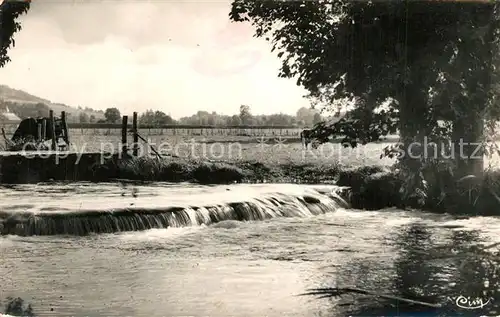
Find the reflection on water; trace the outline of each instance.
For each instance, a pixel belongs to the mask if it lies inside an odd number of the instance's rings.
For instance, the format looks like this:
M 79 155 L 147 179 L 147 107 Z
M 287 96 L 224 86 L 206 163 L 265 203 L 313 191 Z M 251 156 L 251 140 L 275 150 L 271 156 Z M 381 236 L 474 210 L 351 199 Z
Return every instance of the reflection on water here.
M 443 230 L 434 234 L 423 223 L 414 223 L 402 228 L 395 238 L 395 244 L 397 250 L 394 262 L 394 275 L 387 280 L 377 285 L 372 285 L 372 289 L 384 294 L 390 294 L 404 298 L 442 305 L 442 308 L 434 308 L 393 300 L 385 300 L 365 299 L 350 309 L 349 314 L 356 316 L 497 316 L 500 304 L 500 297 L 498 292 L 499 282 L 495 269 L 499 267 L 500 260 L 480 250 L 481 237 L 478 230 Z M 449 238 L 443 239 L 447 234 Z

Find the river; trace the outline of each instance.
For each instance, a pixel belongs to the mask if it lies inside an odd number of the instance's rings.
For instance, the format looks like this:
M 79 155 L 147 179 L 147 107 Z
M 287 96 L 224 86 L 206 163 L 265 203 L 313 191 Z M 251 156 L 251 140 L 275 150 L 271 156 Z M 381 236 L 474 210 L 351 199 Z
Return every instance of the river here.
M 493 316 L 500 305 L 494 270 L 491 263 L 481 268 L 479 256 L 473 253 L 466 264 L 456 257 L 450 259 L 441 257 L 460 252 L 472 245 L 485 245 L 500 241 L 500 220 L 493 217 L 455 218 L 449 215 L 437 215 L 392 209 L 376 211 L 349 210 L 343 207 L 326 186 L 262 185 L 200 186 L 183 184 L 131 185 L 123 186 L 108 184 L 98 185 L 81 183 L 12 186 L 0 189 L 2 197 L 0 219 L 4 221 L 0 243 L 0 300 L 10 297 L 20 297 L 33 306 L 36 316 L 161 316 L 232 317 L 255 316 L 399 316 L 419 309 L 405 304 L 360 295 L 326 299 L 298 295 L 312 287 L 352 286 L 382 293 L 433 302 L 445 303 L 446 309 L 424 309 L 425 316 L 441 316 L 451 309 L 456 314 L 476 316 L 481 312 Z M 91 216 L 94 223 L 122 215 L 125 207 L 129 213 L 142 213 L 153 207 L 160 214 L 160 207 L 175 213 L 183 208 L 191 210 L 190 219 L 171 221 L 172 227 L 120 232 L 105 232 L 123 225 L 144 229 L 144 223 L 114 220 L 115 226 L 88 226 Z M 231 201 L 254 202 L 246 205 L 254 221 L 231 220 L 231 213 L 224 208 Z M 218 205 L 227 217 L 215 221 L 193 214 L 197 206 Z M 456 299 L 460 296 L 482 297 L 486 303 L 482 309 L 472 310 L 458 307 Z M 17 214 L 28 215 L 17 219 L 17 234 L 7 234 L 6 219 Z M 91 228 L 100 228 L 100 234 L 88 234 Z M 66 217 L 65 223 L 54 225 L 54 220 Z M 81 219 L 86 219 L 87 229 L 82 229 Z M 53 235 L 60 230 L 65 235 Z M 272 205 L 273 196 L 278 203 Z M 101 219 L 99 211 L 107 217 Z M 273 212 L 263 212 L 266 207 Z

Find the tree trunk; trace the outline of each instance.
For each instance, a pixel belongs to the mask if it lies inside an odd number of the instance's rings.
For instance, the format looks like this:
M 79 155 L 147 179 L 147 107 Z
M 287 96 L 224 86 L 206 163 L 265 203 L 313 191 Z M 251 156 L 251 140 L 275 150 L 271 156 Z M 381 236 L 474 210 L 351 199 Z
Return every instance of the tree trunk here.
M 455 176 L 459 178 L 469 175 L 473 175 L 477 177 L 482 178 L 484 171 L 484 148 L 482 144 L 484 129 L 484 121 L 482 116 L 474 115 L 466 119 L 460 119 L 455 121 L 453 127 L 453 140 L 456 169 Z
M 402 162 L 406 168 L 414 172 L 418 171 L 420 169 L 424 153 L 423 148 L 424 148 L 426 132 L 426 127 L 424 115 L 426 111 L 421 111 L 426 107 L 428 99 L 426 95 L 418 84 L 411 84 L 404 87 L 404 92 L 399 99 L 402 100 L 400 108 L 400 134 L 403 147 L 404 156 Z
M 456 59 L 462 61 L 457 65 L 463 69 L 463 77 L 467 92 L 466 98 L 463 103 L 458 105 L 462 116 L 455 119 L 453 125 L 453 140 L 455 148 L 455 160 L 457 164 L 456 176 L 460 178 L 464 176 L 473 175 L 482 179 L 484 172 L 484 134 L 485 116 L 490 96 L 492 69 L 494 30 L 493 20 L 494 6 L 489 10 L 485 11 L 478 20 L 473 22 L 477 27 L 471 28 L 467 31 L 471 33 L 476 29 L 482 26 L 485 20 L 488 21 L 486 26 L 488 29 L 484 36 L 476 36 L 469 33 L 459 45 L 459 57 Z M 479 61 L 473 57 L 479 52 L 479 57 L 483 57 Z

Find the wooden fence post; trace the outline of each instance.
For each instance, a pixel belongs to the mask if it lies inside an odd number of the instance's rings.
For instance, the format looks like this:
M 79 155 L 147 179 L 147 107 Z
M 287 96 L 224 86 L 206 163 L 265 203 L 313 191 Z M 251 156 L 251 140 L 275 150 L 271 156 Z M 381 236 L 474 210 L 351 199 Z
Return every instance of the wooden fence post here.
M 37 141 L 39 142 L 43 141 L 42 136 L 42 125 L 43 124 L 39 123 L 37 125 Z
M 67 112 L 63 111 L 61 113 L 61 121 L 63 133 L 64 140 L 67 146 L 67 150 L 69 150 L 69 143 L 70 145 L 69 136 L 69 131 L 67 122 L 66 113 Z
M 49 112 L 49 122 L 51 129 L 51 136 L 50 136 L 52 140 L 51 144 L 51 148 L 54 152 L 57 148 L 57 146 L 55 128 L 54 112 L 55 111 L 51 110 Z
M 128 124 L 128 116 L 124 115 L 122 119 L 122 152 L 127 152 L 127 136 L 128 130 L 127 132 Z
M 134 112 L 133 115 L 133 144 L 133 155 L 136 156 L 138 155 L 138 127 L 137 112 Z
M 46 118 L 43 118 L 42 120 L 41 137 L 42 141 L 44 142 L 46 140 L 47 136 L 46 137 L 47 126 L 47 122 Z

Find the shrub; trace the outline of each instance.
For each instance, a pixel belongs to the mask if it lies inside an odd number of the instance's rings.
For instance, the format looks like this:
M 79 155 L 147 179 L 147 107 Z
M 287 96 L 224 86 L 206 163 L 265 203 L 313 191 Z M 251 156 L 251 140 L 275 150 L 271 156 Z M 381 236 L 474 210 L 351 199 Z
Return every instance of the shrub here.
M 201 183 L 224 183 L 241 182 L 246 174 L 239 168 L 235 166 L 222 163 L 210 163 L 204 162 L 194 168 L 192 176 L 195 180 Z

